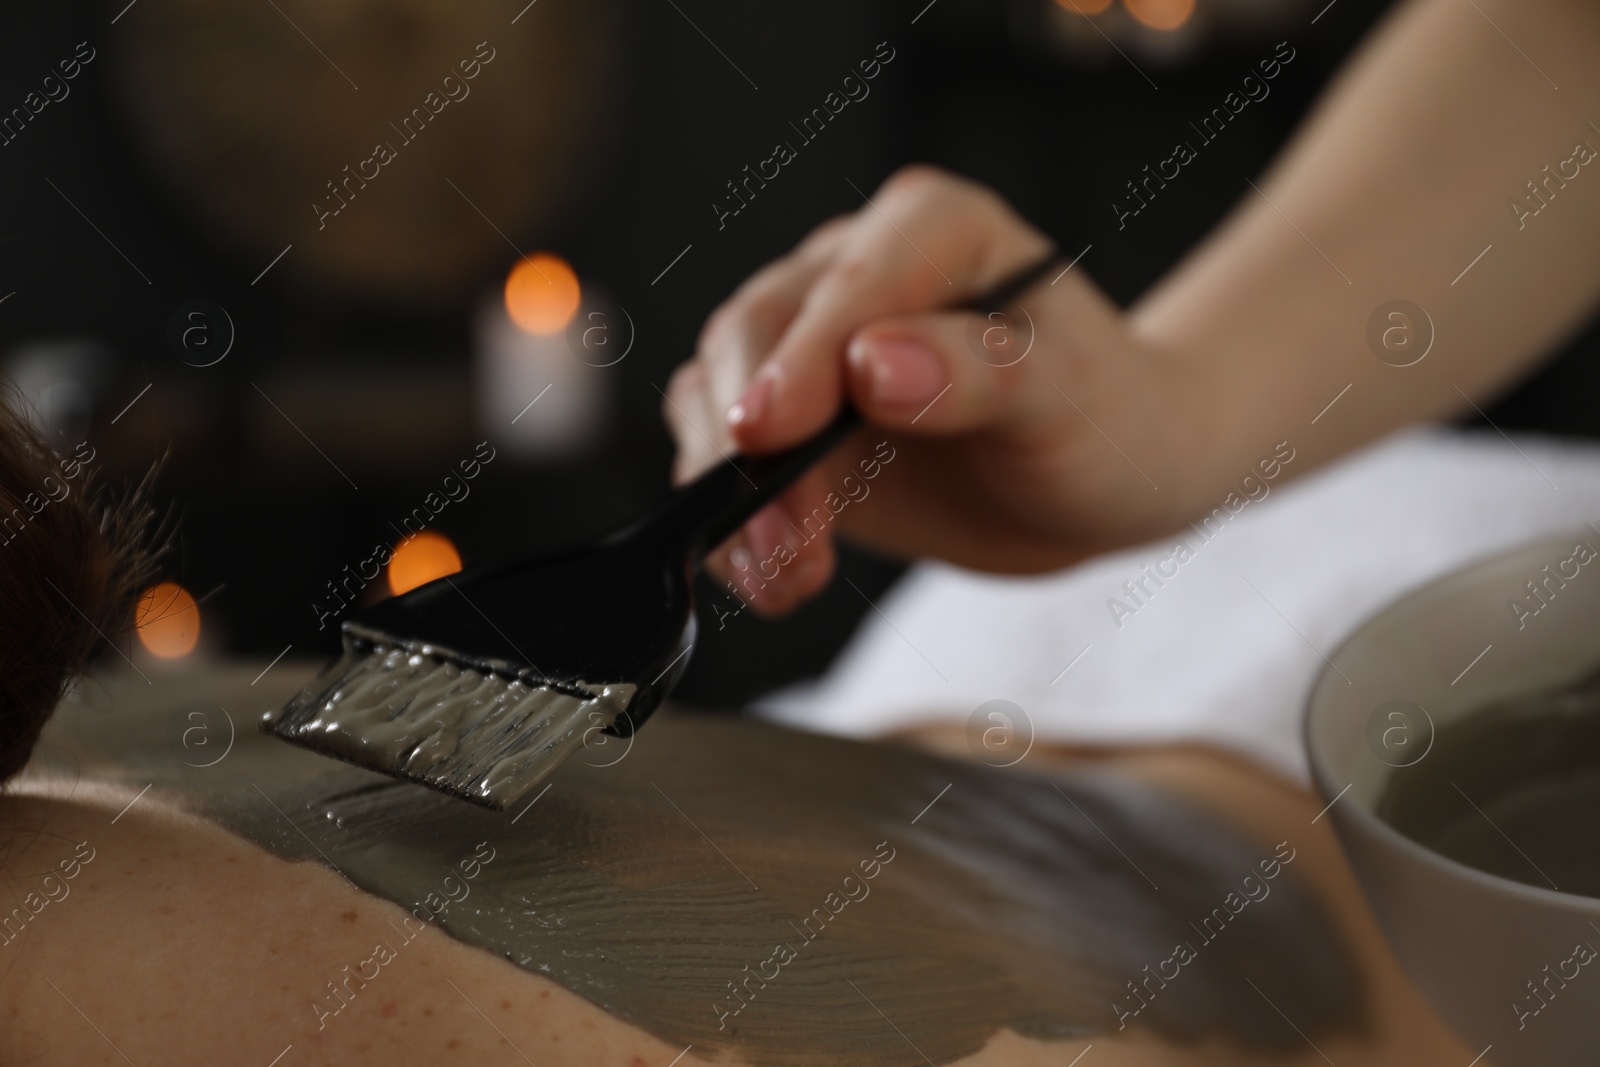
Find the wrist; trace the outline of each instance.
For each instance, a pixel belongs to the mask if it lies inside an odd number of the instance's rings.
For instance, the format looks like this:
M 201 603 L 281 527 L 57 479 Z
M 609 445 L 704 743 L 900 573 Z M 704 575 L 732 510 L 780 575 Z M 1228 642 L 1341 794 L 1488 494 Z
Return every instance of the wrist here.
M 1172 344 L 1139 338 L 1135 346 L 1145 366 L 1146 390 L 1158 415 L 1151 437 L 1156 444 L 1152 464 L 1161 471 L 1159 500 L 1148 516 L 1151 537 L 1182 528 L 1213 513 L 1218 508 L 1236 511 L 1245 503 L 1265 496 L 1264 485 L 1281 479 L 1292 463 L 1297 450 L 1270 418 L 1271 405 L 1263 395 L 1263 382 L 1240 373 L 1239 362 L 1207 357 Z M 1137 338 L 1137 324 L 1130 320 L 1130 330 Z

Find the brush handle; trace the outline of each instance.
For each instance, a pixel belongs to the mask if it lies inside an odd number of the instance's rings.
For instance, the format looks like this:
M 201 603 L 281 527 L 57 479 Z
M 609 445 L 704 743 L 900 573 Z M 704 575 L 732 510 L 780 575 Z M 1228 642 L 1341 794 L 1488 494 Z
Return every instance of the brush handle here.
M 644 524 L 674 540 L 697 565 L 707 552 L 729 536 L 861 426 L 861 417 L 847 401 L 835 419 L 818 433 L 790 450 L 753 457 L 737 454 L 674 493 Z M 1054 251 L 960 307 L 983 313 L 999 311 L 1044 277 L 1058 262 Z
M 758 456 L 735 455 L 677 492 L 675 512 L 690 524 L 688 547 L 692 561 L 698 563 L 705 553 L 726 539 L 861 426 L 861 416 L 847 403 L 836 418 L 817 434 L 790 450 Z

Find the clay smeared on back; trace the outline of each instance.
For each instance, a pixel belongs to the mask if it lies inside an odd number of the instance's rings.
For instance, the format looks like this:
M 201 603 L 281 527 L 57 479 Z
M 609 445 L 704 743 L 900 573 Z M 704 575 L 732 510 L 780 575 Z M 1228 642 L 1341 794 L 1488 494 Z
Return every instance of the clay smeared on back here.
M 1087 770 L 1044 776 L 946 760 L 897 746 L 829 739 L 744 720 L 662 713 L 612 767 L 624 741 L 576 756 L 532 807 L 498 814 L 323 759 L 253 734 L 249 716 L 233 715 L 240 728 L 228 761 L 204 770 L 177 743 L 192 705 L 120 689 L 114 715 L 66 704 L 46 750 L 86 775 L 155 783 L 178 801 L 284 858 L 334 864 L 353 884 L 533 973 L 545 976 L 667 1042 L 764 1064 L 887 1067 L 924 1056 L 940 1065 L 977 1051 L 1002 1027 L 1041 1039 L 1114 1032 L 1126 1021 L 1175 1041 L 1212 1037 L 1262 1049 L 1303 1047 L 1306 1035 L 1361 1025 L 1360 980 L 1330 918 L 1287 865 L 1265 882 L 1260 865 L 1274 853 L 1184 800 L 1133 780 Z M 486 852 L 494 858 L 447 888 L 440 877 Z M 1178 944 L 1193 952 L 1169 982 L 1147 981 L 1158 970 L 1171 976 Z M 1239 908 L 1247 876 L 1271 891 Z

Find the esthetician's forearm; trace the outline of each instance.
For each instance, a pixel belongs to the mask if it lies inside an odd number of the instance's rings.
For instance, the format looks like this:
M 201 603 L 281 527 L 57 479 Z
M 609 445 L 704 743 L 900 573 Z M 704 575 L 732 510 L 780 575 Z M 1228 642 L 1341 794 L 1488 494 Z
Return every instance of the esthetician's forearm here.
M 1197 384 L 1184 417 L 1207 444 L 1192 473 L 1195 484 L 1248 465 L 1268 443 L 1286 439 L 1311 462 L 1295 464 L 1297 472 L 1407 423 L 1483 407 L 1582 323 L 1600 293 L 1600 159 L 1579 163 L 1578 143 L 1600 150 L 1600 5 L 1586 0 L 1418 0 L 1398 7 L 1349 66 L 1271 172 L 1245 189 L 1236 213 L 1131 311 L 1135 332 L 1179 361 Z M 1431 316 L 1437 339 L 1422 362 L 1402 369 L 1379 362 L 1364 337 L 1373 310 L 1396 297 L 1416 302 Z M 1551 176 L 1538 214 L 1513 211 L 1512 198 L 1540 207 L 1525 183 Z M 1312 421 L 1348 384 L 1351 388 L 1313 426 Z

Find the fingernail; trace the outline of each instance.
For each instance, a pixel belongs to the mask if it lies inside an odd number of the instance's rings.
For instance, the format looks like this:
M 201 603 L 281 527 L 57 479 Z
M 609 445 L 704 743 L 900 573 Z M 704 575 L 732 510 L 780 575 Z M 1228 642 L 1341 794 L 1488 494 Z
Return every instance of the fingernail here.
M 747 541 L 758 566 L 766 563 L 778 554 L 780 548 L 787 545 L 788 528 L 785 516 L 779 505 L 770 503 L 750 519 L 746 526 Z
M 773 375 L 763 373 L 756 376 L 750 383 L 738 401 L 727 411 L 727 422 L 731 428 L 755 424 L 761 420 L 768 406 L 774 385 Z
M 870 376 L 871 399 L 875 402 L 888 407 L 921 407 L 932 401 L 948 384 L 945 369 L 937 354 L 924 343 L 910 338 L 878 337 L 856 339 L 851 345 L 849 357 L 853 365 Z

